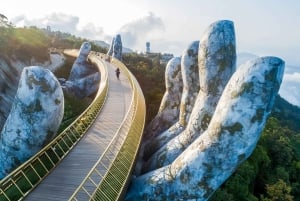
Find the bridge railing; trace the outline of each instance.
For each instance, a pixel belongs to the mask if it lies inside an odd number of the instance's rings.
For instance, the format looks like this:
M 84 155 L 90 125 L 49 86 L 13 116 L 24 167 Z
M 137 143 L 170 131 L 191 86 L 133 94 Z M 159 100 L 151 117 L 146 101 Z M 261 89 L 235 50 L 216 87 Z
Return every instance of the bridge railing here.
M 104 63 L 96 55 L 90 54 L 89 60 L 98 67 L 101 74 L 101 80 L 97 94 L 95 98 L 88 108 L 69 126 L 47 145 L 36 154 L 0 181 L 0 201 L 13 201 L 22 199 L 50 173 L 78 142 L 86 132 L 99 113 L 105 101 L 108 88 L 108 72 Z M 77 57 L 78 51 L 67 50 L 64 54 Z
M 81 184 L 74 193 L 69 200 L 73 201 L 92 200 L 113 201 L 122 199 L 126 190 L 136 158 L 139 146 L 140 146 L 145 120 L 146 109 L 144 97 L 140 87 L 134 76 L 128 70 L 123 63 L 115 59 L 112 59 L 111 63 L 120 68 L 122 74 L 126 75 L 130 81 L 133 92 L 130 108 L 120 127 L 115 136 L 105 151 Z

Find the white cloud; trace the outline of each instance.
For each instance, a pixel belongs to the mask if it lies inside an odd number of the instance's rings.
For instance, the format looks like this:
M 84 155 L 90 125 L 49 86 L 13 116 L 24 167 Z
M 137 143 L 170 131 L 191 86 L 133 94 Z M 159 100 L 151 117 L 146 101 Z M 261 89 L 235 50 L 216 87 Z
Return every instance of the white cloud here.
M 62 13 L 52 13 L 39 18 L 30 19 L 24 15 L 20 15 L 12 19 L 13 24 L 17 26 L 36 26 L 41 28 L 45 28 L 50 25 L 52 31 L 59 31 L 66 32 L 85 38 L 93 40 L 103 40 L 109 43 L 111 42 L 112 36 L 105 33 L 103 27 L 97 26 L 93 23 L 82 24 L 79 17 L 74 15 L 70 15 Z M 119 29 L 119 33 L 121 34 L 122 40 L 124 46 L 133 49 L 143 50 L 147 41 L 159 40 L 161 35 L 160 33 L 166 29 L 162 20 L 162 19 L 150 11 L 148 14 L 142 17 L 132 21 L 124 25 Z M 161 45 L 159 45 L 157 49 L 160 51 Z
M 295 105 L 300 106 L 300 89 L 299 91 L 300 85 L 300 73 L 294 72 L 296 73 L 287 74 L 289 73 L 284 74 L 283 80 L 280 89 L 279 94 L 285 99 L 289 102 Z
M 97 39 L 102 40 L 105 35 L 102 27 L 98 27 L 91 23 L 89 23 L 79 28 L 78 29 L 77 31 L 79 35 L 85 38 L 90 39 Z
M 296 72 L 295 73 L 289 74 L 285 74 L 283 78 L 284 82 L 292 82 L 299 83 L 300 85 L 300 73 Z
M 41 28 L 45 28 L 50 25 L 51 29 L 51 30 L 58 31 L 66 32 L 82 37 L 89 39 L 102 39 L 107 37 L 104 33 L 103 28 L 101 27 L 96 26 L 92 23 L 88 23 L 83 25 L 80 25 L 80 18 L 77 16 L 64 14 L 62 13 L 52 13 L 50 14 L 40 18 L 30 19 L 23 15 L 18 16 L 12 19 L 13 24 L 17 26 L 36 26 Z
M 188 44 L 180 40 L 176 41 L 163 37 L 165 29 L 165 25 L 161 17 L 157 16 L 150 11 L 147 15 L 132 21 L 124 25 L 118 30 L 121 35 L 123 45 L 132 49 L 139 50 L 145 50 L 145 44 L 147 41 L 151 42 L 151 49 L 155 52 L 169 52 L 177 54 L 180 54 Z M 12 19 L 11 21 L 18 26 L 37 26 L 43 28 L 50 26 L 52 30 L 57 30 L 70 33 L 82 37 L 94 40 L 103 40 L 110 43 L 112 36 L 106 34 L 103 28 L 92 23 L 80 24 L 80 17 L 73 15 L 69 15 L 61 13 L 53 13 L 43 17 L 32 19 L 30 19 L 24 15 L 20 15 Z M 289 64 L 286 68 L 279 94 L 288 101 L 293 104 L 300 106 L 300 79 L 299 66 L 290 66 Z M 244 55 L 239 53 L 238 57 L 238 62 L 240 63 L 257 56 L 248 53 Z
M 122 37 L 122 41 L 125 47 L 126 46 L 132 48 L 136 48 L 141 49 L 141 47 L 144 47 L 146 42 L 152 39 L 155 39 L 157 31 L 158 32 L 164 31 L 165 27 L 165 26 L 161 18 L 155 15 L 155 14 L 151 12 L 145 16 L 126 24 L 122 26 L 119 32 L 120 33 Z

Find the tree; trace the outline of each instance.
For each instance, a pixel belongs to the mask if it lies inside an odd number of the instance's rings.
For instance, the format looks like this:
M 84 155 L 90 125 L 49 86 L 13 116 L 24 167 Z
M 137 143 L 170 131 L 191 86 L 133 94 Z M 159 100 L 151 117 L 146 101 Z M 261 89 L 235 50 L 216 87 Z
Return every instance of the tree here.
M 268 195 L 266 198 L 262 197 L 261 201 L 293 201 L 293 197 L 291 194 L 291 187 L 284 182 L 284 181 L 280 179 L 275 183 L 271 185 L 267 185 L 266 187 L 267 191 L 267 195 Z
M 13 32 L 13 28 L 12 24 L 8 21 L 8 19 L 5 15 L 1 14 L 0 15 L 0 53 L 4 53 L 7 52 L 8 45 L 12 34 Z
M 9 22 L 8 18 L 4 15 L 0 13 L 0 27 L 4 27 L 9 28 L 7 27 L 12 27 L 12 23 L 10 22 Z

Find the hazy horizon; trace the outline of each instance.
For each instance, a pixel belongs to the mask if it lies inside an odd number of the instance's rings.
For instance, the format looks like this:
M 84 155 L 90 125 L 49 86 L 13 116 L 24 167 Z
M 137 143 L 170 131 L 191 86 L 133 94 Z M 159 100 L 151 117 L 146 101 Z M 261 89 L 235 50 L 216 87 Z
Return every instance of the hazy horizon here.
M 188 45 L 195 40 L 200 40 L 205 29 L 212 23 L 218 20 L 228 19 L 234 21 L 236 36 L 237 52 L 245 52 L 260 56 L 276 56 L 282 58 L 286 63 L 286 69 L 282 88 L 279 92 L 290 102 L 300 106 L 300 94 L 296 91 L 300 86 L 300 56 L 298 56 L 300 48 L 300 17 L 298 13 L 300 9 L 300 1 L 294 0 L 281 1 L 277 0 L 255 0 L 251 1 L 217 0 L 206 1 L 202 0 L 191 0 L 187 1 L 171 0 L 160 1 L 156 0 L 133 0 L 88 1 L 72 3 L 67 1 L 52 0 L 47 3 L 32 0 L 24 1 L 12 0 L 5 2 L 5 6 L 0 8 L 0 13 L 4 15 L 17 26 L 28 26 L 32 25 L 44 28 L 50 25 L 52 30 L 58 30 L 71 33 L 78 36 L 93 40 L 102 40 L 109 43 L 115 34 L 121 34 L 123 45 L 136 51 L 145 51 L 145 42 L 150 41 L 152 52 L 167 52 L 179 56 Z

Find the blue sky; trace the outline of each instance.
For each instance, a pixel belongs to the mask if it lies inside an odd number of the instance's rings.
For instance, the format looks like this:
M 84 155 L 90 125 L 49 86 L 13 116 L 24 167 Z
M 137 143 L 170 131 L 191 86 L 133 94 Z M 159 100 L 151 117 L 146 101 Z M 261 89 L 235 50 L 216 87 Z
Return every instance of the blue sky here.
M 199 0 L 96 0 L 75 1 L 59 0 L 44 1 L 28 0 L 24 1 L 14 0 L 8 0 L 1 6 L 0 13 L 4 14 L 12 21 L 18 25 L 37 25 L 43 27 L 50 25 L 54 29 L 71 32 L 77 35 L 93 39 L 103 40 L 109 42 L 116 33 L 121 33 L 123 44 L 133 50 L 144 51 L 146 41 L 150 41 L 152 51 L 169 52 L 179 55 L 191 41 L 200 40 L 205 29 L 216 20 L 227 19 L 234 21 L 235 27 L 238 52 L 248 52 L 260 56 L 270 55 L 280 57 L 286 61 L 287 68 L 285 82 L 290 84 L 285 86 L 286 96 L 290 96 L 289 90 L 299 89 L 300 85 L 300 34 L 300 0 Z M 300 97 L 290 97 L 294 104 L 300 105 Z

